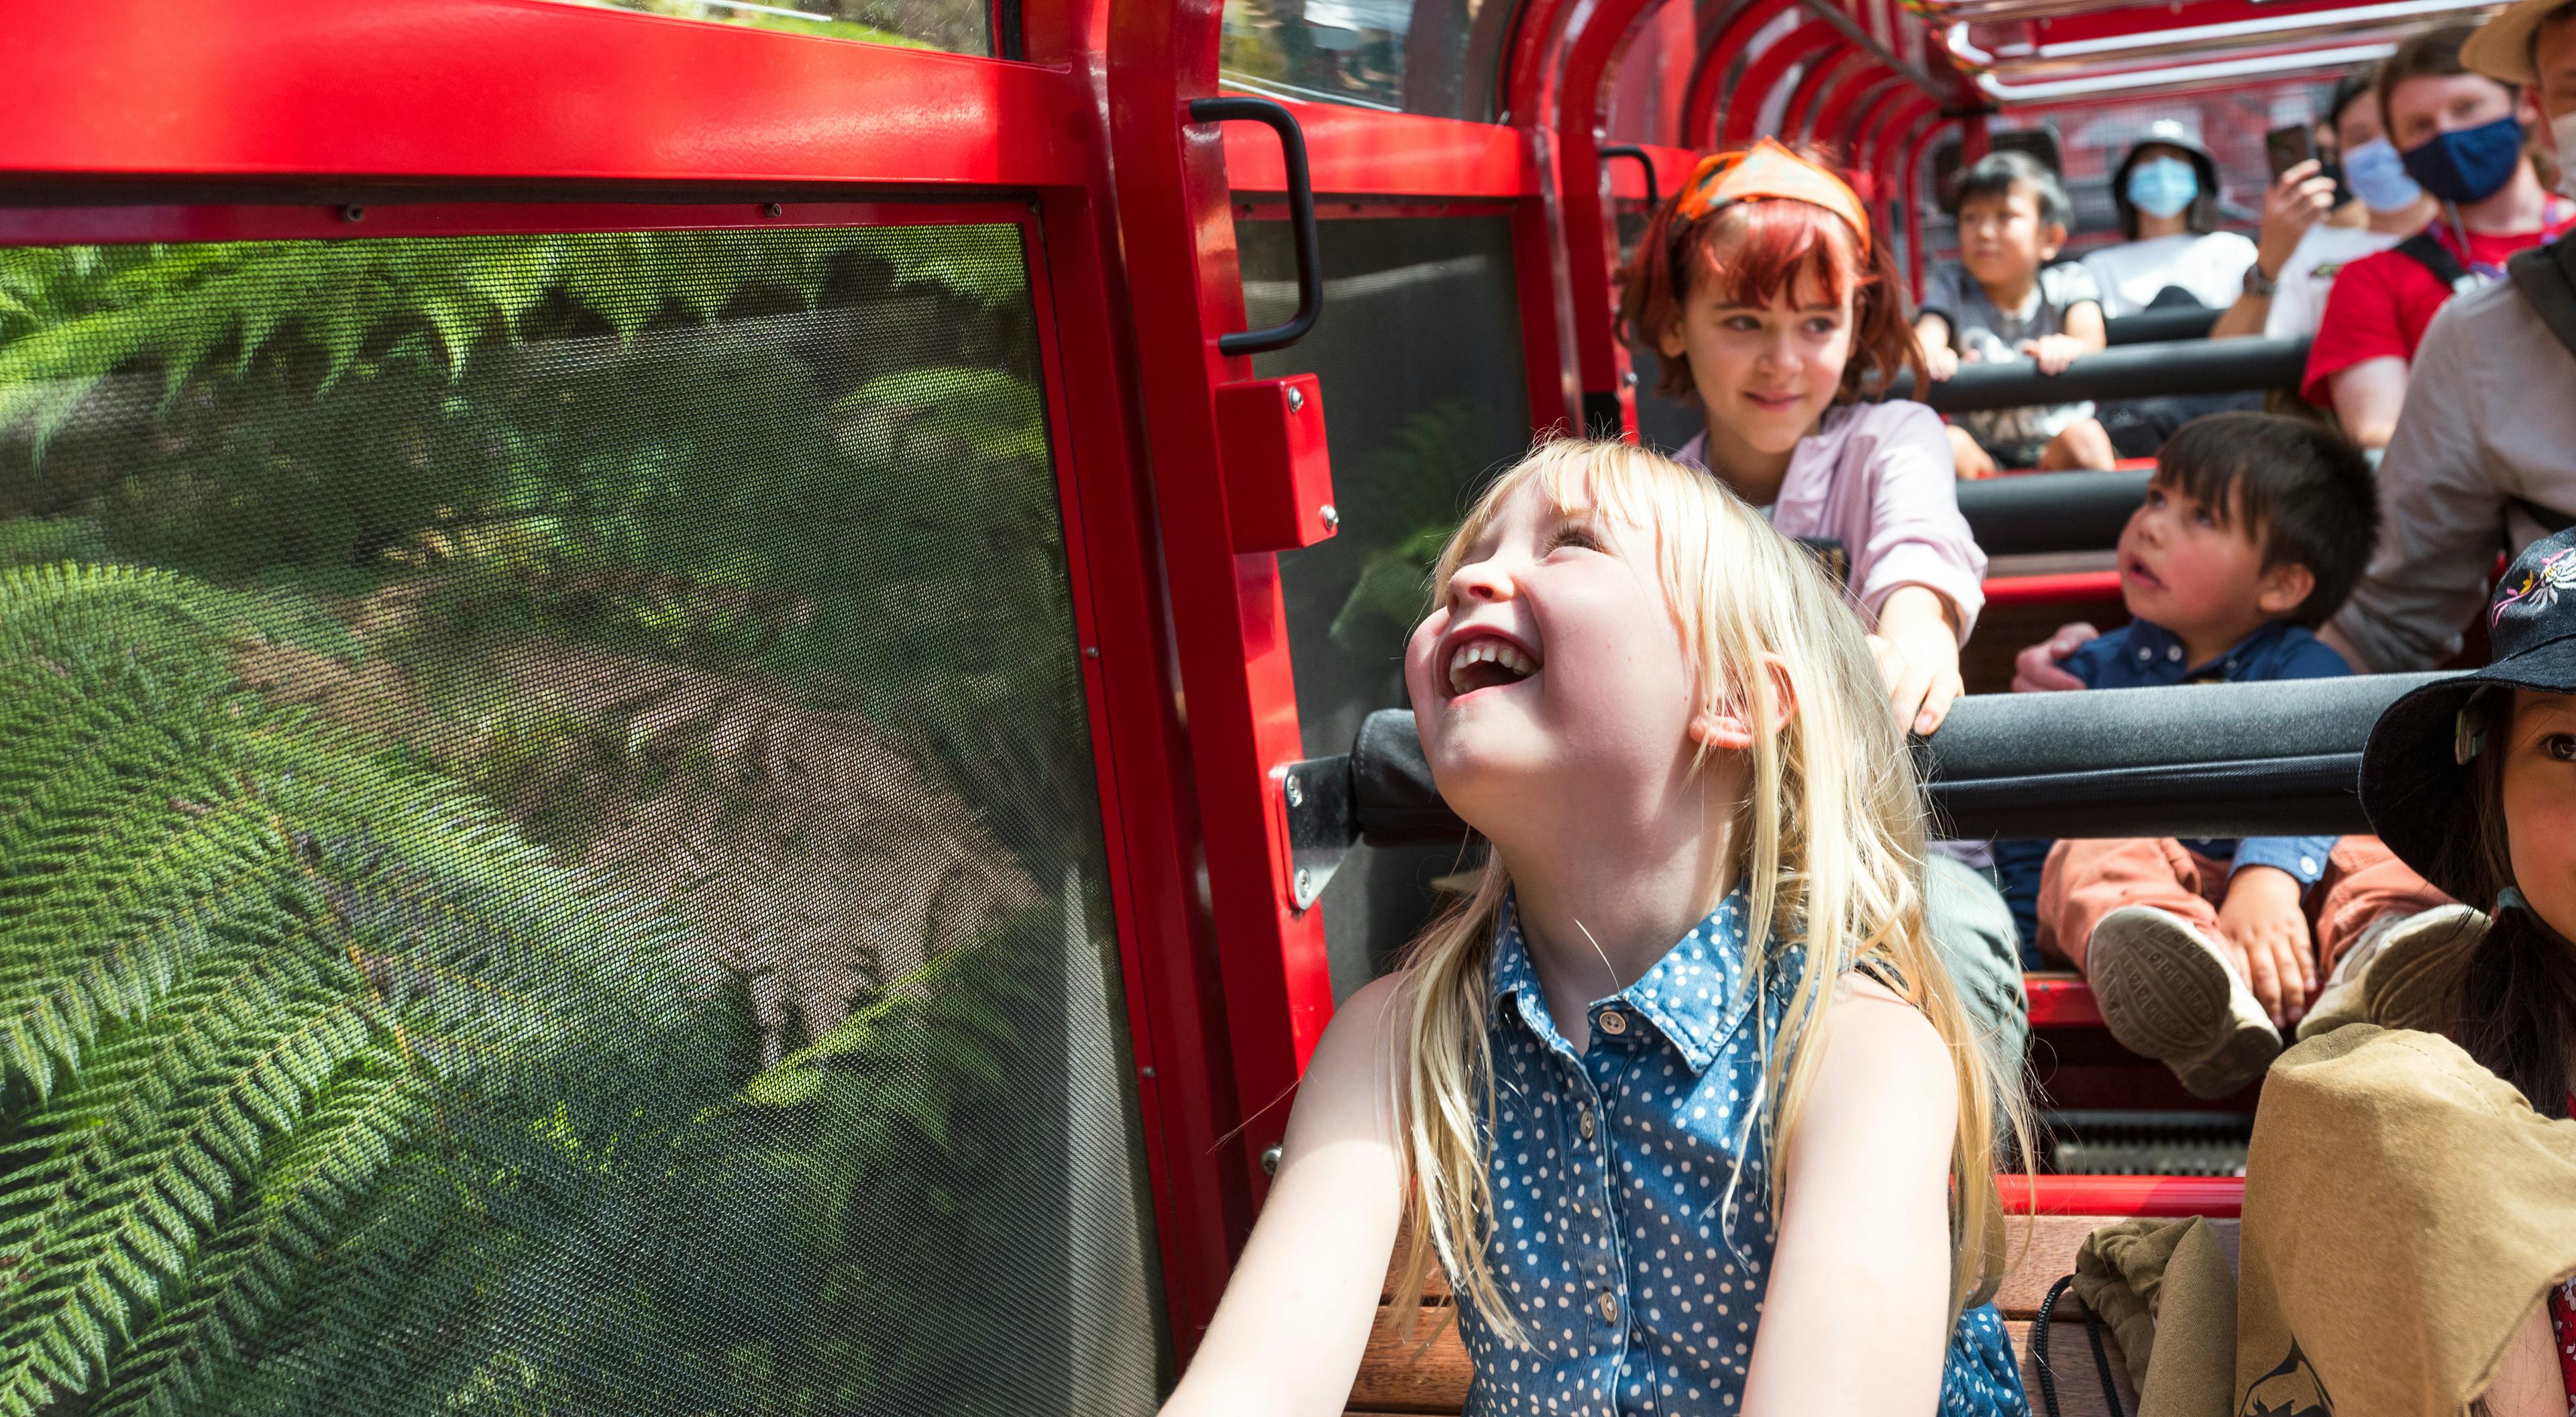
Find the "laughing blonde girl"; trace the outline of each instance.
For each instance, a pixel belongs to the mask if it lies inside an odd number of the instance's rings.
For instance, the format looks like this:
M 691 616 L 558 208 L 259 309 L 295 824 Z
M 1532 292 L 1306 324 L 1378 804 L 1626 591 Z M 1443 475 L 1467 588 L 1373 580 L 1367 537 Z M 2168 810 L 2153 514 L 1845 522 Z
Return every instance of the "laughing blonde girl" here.
M 1354 995 L 1328 1030 L 1296 1099 L 1279 1173 L 1232 1282 L 1167 1413 L 1323 1415 L 1342 1411 L 1401 1229 L 1399 1312 L 1411 1312 L 1431 1262 L 1447 1273 L 1476 1373 L 1470 1413 L 2027 1413 L 2002 1323 L 1983 1302 L 2001 1273 L 2005 1226 L 1992 1177 L 1995 1087 L 1923 923 L 1920 810 L 1911 766 L 1859 627 L 1805 553 L 1707 476 L 1618 443 L 1543 447 L 1487 490 L 1437 565 L 1438 605 L 1411 637 L 1406 676 L 1426 755 L 1442 793 L 1493 848 L 1478 889 L 1418 941 L 1405 967 Z

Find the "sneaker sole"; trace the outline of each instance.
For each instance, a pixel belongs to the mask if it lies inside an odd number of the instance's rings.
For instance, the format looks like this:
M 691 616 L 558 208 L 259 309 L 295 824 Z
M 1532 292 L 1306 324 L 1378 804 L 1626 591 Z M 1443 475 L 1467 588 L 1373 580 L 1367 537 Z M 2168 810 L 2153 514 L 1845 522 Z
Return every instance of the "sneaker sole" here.
M 2282 1048 L 2278 1033 L 2265 1021 L 2251 1024 L 2237 1016 L 2234 976 L 2213 948 L 2183 927 L 2149 915 L 2122 910 L 2107 916 L 2093 936 L 2086 970 L 2108 1030 L 2126 1049 L 2167 1064 L 2196 1097 L 2228 1097 L 2262 1074 Z

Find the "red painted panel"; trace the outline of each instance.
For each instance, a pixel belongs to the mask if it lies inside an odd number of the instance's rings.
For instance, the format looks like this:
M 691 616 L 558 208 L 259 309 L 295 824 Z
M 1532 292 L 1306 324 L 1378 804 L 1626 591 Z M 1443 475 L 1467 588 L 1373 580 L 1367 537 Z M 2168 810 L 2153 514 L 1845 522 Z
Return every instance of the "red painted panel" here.
M 2080 977 L 2032 975 L 2025 980 L 2030 1025 L 2034 1028 L 2098 1028 L 2103 1026 L 2102 1016 L 2089 984 Z
M 180 174 L 222 177 L 363 176 L 500 181 L 878 182 L 943 187 L 1080 183 L 1094 113 L 1075 75 L 1046 68 L 531 0 L 88 0 L 16 7 L 0 33 L 0 90 L 9 93 L 9 120 L 0 126 L 0 174 L 107 178 Z
M 1988 579 L 1983 586 L 1989 606 L 2010 606 L 2040 604 L 2063 601 L 2089 603 L 2120 599 L 2118 572 L 2102 571 Z
M 2244 1180 L 2231 1177 L 2200 1177 L 2038 1176 L 2002 1175 L 1997 1178 L 2007 1213 L 2034 1212 L 2041 1215 L 2086 1215 L 2180 1217 L 2196 1215 L 2219 1218 L 2239 1216 L 2242 1208 Z
M 1318 194 L 1521 197 L 1533 193 L 1533 177 L 1522 157 L 1520 136 L 1508 127 L 1416 115 L 1384 113 L 1335 105 L 1288 103 L 1305 135 L 1313 184 Z M 1285 177 L 1276 136 L 1253 124 L 1227 124 L 1223 136 L 1226 176 L 1235 193 L 1284 191 Z

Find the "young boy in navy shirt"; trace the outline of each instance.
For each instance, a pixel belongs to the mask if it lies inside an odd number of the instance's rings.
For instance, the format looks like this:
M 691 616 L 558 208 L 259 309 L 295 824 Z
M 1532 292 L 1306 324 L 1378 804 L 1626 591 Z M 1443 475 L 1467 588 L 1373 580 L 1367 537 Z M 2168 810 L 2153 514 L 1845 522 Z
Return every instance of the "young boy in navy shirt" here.
M 2371 837 L 2298 836 L 2220 840 L 2126 839 L 1997 844 L 2008 892 L 2027 901 L 2037 872 L 2036 935 L 2041 953 L 2062 956 L 2089 978 L 2110 1031 L 2129 1049 L 2166 1062 L 2196 1096 L 2226 1097 L 2261 1076 L 2316 990 L 2322 968 L 2378 915 L 2425 908 L 2442 900 Z M 2259 413 L 2220 413 L 2190 422 L 2165 443 L 2143 502 L 2124 528 L 2117 551 L 2122 593 L 2132 623 L 2076 647 L 2061 666 L 2092 689 L 2343 676 L 2350 667 L 2311 632 L 2348 596 L 2372 549 L 2379 521 L 2372 472 L 2358 450 L 2313 424 Z

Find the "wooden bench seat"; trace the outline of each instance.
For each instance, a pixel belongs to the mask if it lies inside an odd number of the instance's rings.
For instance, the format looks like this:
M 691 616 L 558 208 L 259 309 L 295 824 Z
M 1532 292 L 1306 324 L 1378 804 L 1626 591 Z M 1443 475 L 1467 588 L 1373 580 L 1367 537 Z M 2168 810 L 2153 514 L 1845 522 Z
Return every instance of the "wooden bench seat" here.
M 1454 1414 L 1462 1411 L 1473 1369 L 1447 1310 L 1451 1296 L 1436 1274 L 1427 1292 L 1413 1340 L 1397 1338 L 1394 1309 L 1384 1302 L 1347 1409 L 1353 1417 L 1381 1414 Z M 2041 1303 L 2056 1280 L 2072 1271 L 2076 1253 L 2088 1233 L 2122 1216 L 2045 1216 L 2016 1220 L 2015 1265 L 1994 1300 L 2005 1318 L 2036 1413 L 2039 1409 L 2037 1374 L 2030 1361 L 2029 1332 Z M 2108 1417 L 2084 1329 L 2081 1307 L 2069 1295 L 2058 1307 L 2050 1338 L 2051 1358 L 2058 1378 L 2061 1411 L 2068 1417 Z M 2124 1411 L 2136 1411 L 2136 1393 L 2106 1332 L 2105 1340 L 2119 1384 Z M 2231 1218 L 2211 1221 L 2234 1262 L 2238 1222 Z

